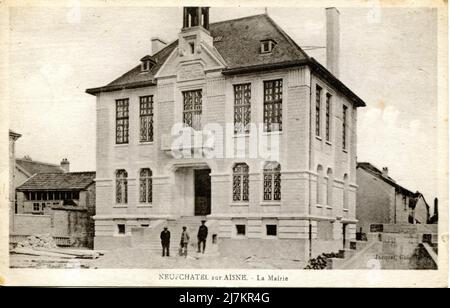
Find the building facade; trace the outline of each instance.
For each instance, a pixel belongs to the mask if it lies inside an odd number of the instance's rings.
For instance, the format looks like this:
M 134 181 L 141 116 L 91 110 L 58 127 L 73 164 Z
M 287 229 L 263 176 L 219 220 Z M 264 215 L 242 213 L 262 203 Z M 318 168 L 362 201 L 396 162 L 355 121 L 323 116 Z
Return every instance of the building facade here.
M 428 224 L 430 217 L 430 209 L 423 195 L 419 192 L 415 193 L 398 184 L 395 180 L 388 175 L 388 168 L 385 167 L 381 170 L 369 163 L 360 161 L 357 165 L 357 182 L 358 188 L 356 201 L 357 203 L 356 217 L 358 221 L 358 231 L 365 233 L 370 232 L 370 225 L 385 224 Z
M 156 39 L 154 54 L 143 57 L 140 64 L 106 86 L 86 90 L 97 98 L 97 157 L 95 239 L 96 248 L 128 246 L 132 241 L 133 229 L 144 225 L 157 229 L 169 221 L 198 216 L 207 219 L 212 235 L 217 238 L 222 253 L 233 253 L 270 255 L 276 250 L 304 259 L 324 251 L 336 251 L 355 236 L 356 166 L 356 139 L 357 107 L 365 106 L 364 102 L 324 67 L 308 55 L 266 14 L 209 24 L 209 8 L 188 7 L 184 9 L 183 26 L 176 41 L 167 45 Z M 337 23 L 338 11 L 333 9 L 326 12 L 332 26 Z M 330 46 L 336 45 L 338 38 L 330 36 Z
M 12 231 L 14 223 L 13 221 L 13 217 L 15 210 L 16 199 L 15 192 L 15 184 L 16 180 L 15 173 L 15 143 L 22 135 L 9 130 L 9 192 L 8 197 L 9 205 L 8 203 L 9 209 L 9 230 Z
M 95 172 L 67 172 L 65 173 L 37 173 L 17 188 L 17 212 L 14 216 L 15 225 L 11 233 L 15 238 L 37 234 L 50 234 L 56 239 L 58 244 L 69 246 L 93 247 L 94 231 L 95 199 Z
M 22 158 L 15 158 L 14 175 L 14 183 L 15 187 L 19 186 L 34 175 L 38 173 L 58 173 L 69 172 L 69 168 L 70 164 L 67 159 L 63 159 L 60 165 L 44 162 L 37 161 L 32 159 L 31 157 L 27 155 Z

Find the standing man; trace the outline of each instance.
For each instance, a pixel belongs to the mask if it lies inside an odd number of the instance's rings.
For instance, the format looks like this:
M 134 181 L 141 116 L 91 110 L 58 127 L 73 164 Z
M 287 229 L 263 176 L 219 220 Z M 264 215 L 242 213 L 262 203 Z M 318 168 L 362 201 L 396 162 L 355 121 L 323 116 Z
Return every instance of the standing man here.
M 184 255 L 186 259 L 187 256 L 187 251 L 190 238 L 190 237 L 187 231 L 187 227 L 185 226 L 183 226 L 183 230 L 181 236 L 180 244 L 181 250 L 181 255 L 185 254 Z
M 168 227 L 164 227 L 164 229 L 161 233 L 160 236 L 162 247 L 162 257 L 166 256 L 169 257 L 170 255 L 169 251 L 170 243 L 170 232 L 168 229 Z
M 202 243 L 203 244 L 202 251 L 203 254 L 205 251 L 206 241 L 208 233 L 208 229 L 206 225 L 205 224 L 206 221 L 204 220 L 201 221 L 201 225 L 199 228 L 197 236 L 198 240 L 198 251 L 196 252 L 200 253 L 200 248 Z

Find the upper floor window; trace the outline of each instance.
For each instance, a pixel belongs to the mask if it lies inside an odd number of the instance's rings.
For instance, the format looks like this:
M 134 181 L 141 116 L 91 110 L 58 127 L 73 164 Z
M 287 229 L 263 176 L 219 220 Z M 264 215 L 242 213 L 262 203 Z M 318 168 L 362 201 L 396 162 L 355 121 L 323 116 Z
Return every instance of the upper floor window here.
M 263 190 L 264 194 L 263 196 L 263 200 L 268 201 L 277 201 L 281 200 L 281 165 L 277 162 L 266 162 L 263 173 L 263 186 L 264 184 Z
M 323 167 L 320 165 L 318 165 L 317 169 L 317 173 L 316 192 L 316 204 L 323 204 L 323 179 L 324 181 Z
M 233 168 L 233 201 L 249 201 L 249 168 L 247 164 L 243 163 L 237 163 Z
M 240 133 L 249 133 L 250 129 L 251 107 L 251 83 L 247 83 L 243 84 L 234 85 L 234 130 L 235 134 Z
M 127 173 L 125 170 L 121 169 L 116 171 L 116 203 L 119 204 L 126 204 L 127 202 Z
M 116 144 L 124 144 L 128 143 L 129 133 L 129 99 L 117 99 L 116 102 Z
M 263 54 L 267 53 L 271 53 L 276 45 L 276 42 L 274 40 L 268 39 L 266 40 L 262 40 L 261 43 L 261 47 L 260 52 Z
M 346 174 L 344 174 L 343 181 L 344 181 L 343 198 L 343 207 L 344 209 L 348 209 L 348 202 L 349 196 L 348 198 L 349 188 L 349 182 L 348 175 Z
M 348 107 L 344 105 L 343 106 L 342 125 L 342 147 L 345 151 L 347 148 L 347 111 Z
M 191 127 L 195 130 L 200 130 L 201 128 L 202 101 L 202 90 L 194 90 L 190 91 L 183 91 L 183 123 L 190 127 Z
M 334 205 L 333 204 L 333 184 L 334 182 L 332 170 L 329 168 L 328 167 L 327 174 L 327 185 L 326 204 L 330 206 Z
M 316 95 L 315 114 L 315 124 L 316 136 L 321 136 L 321 99 L 322 89 L 321 87 L 316 85 Z
M 140 98 L 140 142 L 153 142 L 153 96 L 144 96 Z
M 143 203 L 151 203 L 152 201 L 152 172 L 149 168 L 145 168 L 140 170 L 139 178 L 140 182 L 140 202 Z
M 326 141 L 330 141 L 331 139 L 331 95 L 327 93 L 326 98 L 326 125 L 325 129 Z
M 269 132 L 278 131 L 282 131 L 282 102 L 283 80 L 281 79 L 274 80 L 264 81 L 264 131 Z

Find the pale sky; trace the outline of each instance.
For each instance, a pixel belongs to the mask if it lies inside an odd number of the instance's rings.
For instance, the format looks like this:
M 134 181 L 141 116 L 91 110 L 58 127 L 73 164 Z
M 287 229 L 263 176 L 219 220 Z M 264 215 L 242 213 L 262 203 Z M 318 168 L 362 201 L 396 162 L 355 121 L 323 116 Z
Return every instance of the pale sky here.
M 140 58 L 151 53 L 150 37 L 158 36 L 169 42 L 176 39 L 182 23 L 182 8 L 166 8 L 59 8 L 28 7 L 10 9 L 10 127 L 23 135 L 17 143 L 17 158 L 28 154 L 35 160 L 58 163 L 66 156 L 71 162 L 71 171 L 95 170 L 95 97 L 84 93 L 85 89 L 105 85 L 138 64 Z M 358 160 L 371 162 L 378 167 L 388 166 L 390 175 L 400 184 L 411 190 L 423 192 L 430 206 L 437 192 L 436 164 L 437 56 L 437 12 L 427 8 L 388 8 L 377 10 L 358 8 L 338 8 L 340 12 L 341 34 L 340 79 L 367 103 L 367 107 L 358 109 Z M 301 46 L 325 46 L 325 9 L 315 8 L 269 8 L 267 13 Z M 209 9 L 211 22 L 264 13 L 264 8 L 213 8 Z M 325 49 L 317 49 L 309 54 L 325 64 Z

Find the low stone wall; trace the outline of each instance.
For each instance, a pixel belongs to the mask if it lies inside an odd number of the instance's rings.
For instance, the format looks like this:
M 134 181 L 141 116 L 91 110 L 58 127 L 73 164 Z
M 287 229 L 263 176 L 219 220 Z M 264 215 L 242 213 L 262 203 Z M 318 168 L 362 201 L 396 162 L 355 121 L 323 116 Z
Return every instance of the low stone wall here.
M 20 214 L 15 214 L 13 220 L 14 218 L 13 227 L 13 232 L 11 232 L 15 235 L 26 235 L 26 236 L 34 234 L 52 234 L 52 221 L 51 216 L 47 215 Z
M 12 228 L 10 240 L 15 242 L 15 237 L 20 236 L 25 236 L 41 234 L 49 234 L 58 240 L 58 245 L 65 246 L 84 247 L 93 248 L 93 221 L 88 215 L 86 211 L 55 210 L 50 212 L 50 215 L 19 214 L 15 214 L 13 218 Z

